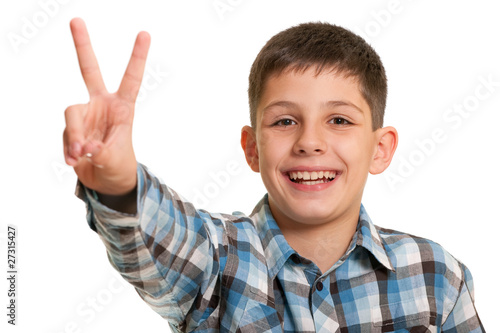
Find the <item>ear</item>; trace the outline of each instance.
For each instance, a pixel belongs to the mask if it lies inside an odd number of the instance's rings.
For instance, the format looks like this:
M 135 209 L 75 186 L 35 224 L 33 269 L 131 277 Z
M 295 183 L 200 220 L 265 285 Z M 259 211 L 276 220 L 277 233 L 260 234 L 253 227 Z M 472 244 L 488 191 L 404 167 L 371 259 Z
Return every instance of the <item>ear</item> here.
M 247 163 L 254 172 L 259 172 L 259 159 L 257 147 L 256 136 L 255 132 L 253 128 L 249 126 L 243 126 L 241 133 L 241 145 L 245 155 Z
M 398 134 L 395 128 L 389 126 L 382 128 L 378 129 L 375 134 L 376 135 L 377 145 L 376 150 L 371 163 L 369 171 L 372 174 L 379 174 L 383 172 L 390 164 L 396 149 L 398 142 Z

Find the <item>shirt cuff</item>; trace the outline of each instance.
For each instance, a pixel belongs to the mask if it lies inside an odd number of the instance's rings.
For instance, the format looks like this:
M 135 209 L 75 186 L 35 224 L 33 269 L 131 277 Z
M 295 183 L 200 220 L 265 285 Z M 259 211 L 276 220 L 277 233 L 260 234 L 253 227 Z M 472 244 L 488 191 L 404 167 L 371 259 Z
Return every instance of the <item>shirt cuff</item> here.
M 137 170 L 137 212 L 134 214 L 123 213 L 112 209 L 102 204 L 99 200 L 94 190 L 92 190 L 86 187 L 78 179 L 76 187 L 75 194 L 79 199 L 85 202 L 87 211 L 87 222 L 92 230 L 97 232 L 96 223 L 100 223 L 109 227 L 126 228 L 132 228 L 140 225 L 140 213 L 142 210 L 142 200 L 141 200 L 144 187 L 144 167 L 138 163 Z

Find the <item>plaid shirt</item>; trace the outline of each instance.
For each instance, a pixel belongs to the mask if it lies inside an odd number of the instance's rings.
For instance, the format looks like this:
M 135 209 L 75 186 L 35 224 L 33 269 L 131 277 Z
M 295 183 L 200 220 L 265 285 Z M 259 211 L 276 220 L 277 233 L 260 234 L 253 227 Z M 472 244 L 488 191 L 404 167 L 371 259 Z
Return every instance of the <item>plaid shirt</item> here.
M 144 166 L 138 165 L 138 213 L 132 216 L 116 212 L 100 204 L 88 189 L 78 184 L 77 195 L 87 203 L 89 225 L 100 235 L 105 244 L 110 262 L 154 310 L 167 320 L 175 331 L 219 332 L 484 332 L 474 306 L 472 278 L 468 269 L 437 244 L 425 239 L 374 226 L 361 205 L 357 230 L 344 256 L 331 268 L 323 274 L 313 262 L 301 256 L 289 246 L 271 214 L 266 196 L 258 203 L 250 217 L 238 212 L 232 215 L 216 214 L 196 209 L 155 177 Z

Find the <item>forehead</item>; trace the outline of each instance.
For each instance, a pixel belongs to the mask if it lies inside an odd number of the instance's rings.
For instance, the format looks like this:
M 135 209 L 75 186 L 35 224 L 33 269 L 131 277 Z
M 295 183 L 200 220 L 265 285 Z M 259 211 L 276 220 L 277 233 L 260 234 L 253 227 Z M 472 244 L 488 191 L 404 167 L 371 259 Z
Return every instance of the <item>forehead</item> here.
M 324 69 L 320 71 L 312 66 L 304 70 L 298 70 L 290 69 L 271 75 L 266 81 L 257 109 L 257 120 L 259 122 L 265 112 L 274 106 L 288 108 L 307 108 L 320 106 L 330 108 L 341 106 L 350 106 L 368 116 L 370 115 L 370 109 L 366 101 L 361 92 L 359 81 L 356 76 L 344 72 L 340 72 L 334 69 Z

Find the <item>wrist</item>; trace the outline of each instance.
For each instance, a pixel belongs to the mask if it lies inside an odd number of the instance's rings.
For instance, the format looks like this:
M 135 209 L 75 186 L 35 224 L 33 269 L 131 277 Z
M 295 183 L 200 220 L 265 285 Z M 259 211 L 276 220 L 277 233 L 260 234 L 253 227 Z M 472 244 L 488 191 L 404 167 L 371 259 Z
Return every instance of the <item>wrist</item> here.
M 137 163 L 134 158 L 134 163 L 125 163 L 102 170 L 96 179 L 97 186 L 91 188 L 101 195 L 114 196 L 126 196 L 137 187 Z
M 109 208 L 119 212 L 133 215 L 137 213 L 137 185 L 130 192 L 123 194 L 119 195 L 115 195 L 105 194 L 93 191 L 94 198 L 95 198 L 104 205 Z

